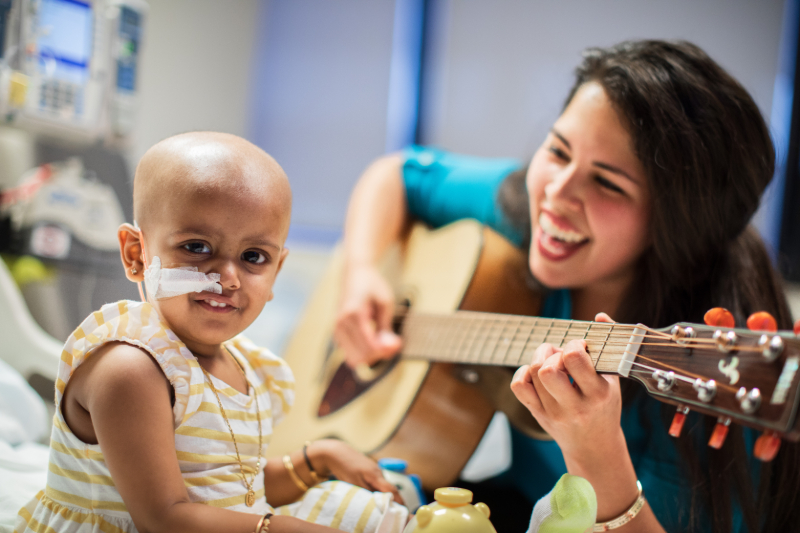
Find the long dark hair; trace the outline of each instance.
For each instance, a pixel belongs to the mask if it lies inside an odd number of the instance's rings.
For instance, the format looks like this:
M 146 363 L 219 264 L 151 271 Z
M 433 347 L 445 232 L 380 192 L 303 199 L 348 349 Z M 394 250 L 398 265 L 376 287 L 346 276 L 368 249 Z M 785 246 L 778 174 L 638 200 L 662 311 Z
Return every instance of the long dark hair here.
M 698 47 L 687 42 L 633 41 L 606 48 L 587 49 L 567 101 L 567 105 L 583 83 L 599 82 L 631 134 L 637 156 L 646 170 L 653 199 L 650 229 L 652 244 L 638 261 L 636 279 L 617 312 L 617 321 L 663 327 L 679 321 L 701 322 L 708 308 L 720 306 L 730 310 L 741 327 L 751 313 L 762 310 L 772 313 L 781 329 L 791 329 L 791 318 L 780 278 L 773 268 L 760 237 L 747 225 L 774 173 L 774 150 L 765 121 L 747 91 Z M 774 462 L 762 466 L 758 497 L 754 493 L 741 429 L 732 429 L 724 447 L 706 452 L 707 468 L 700 467 L 693 440 L 686 434 L 675 442 L 684 458 L 694 494 L 692 508 L 688 511 L 693 529 L 699 528 L 701 516 L 711 517 L 714 532 L 732 531 L 732 498 L 738 500 L 745 523 L 751 531 L 784 531 L 800 529 L 800 509 L 795 500 L 800 488 L 800 448 L 785 442 Z M 509 175 L 499 192 L 498 201 L 507 216 L 526 232 L 526 244 L 530 239 L 530 217 L 523 170 Z M 636 401 L 637 395 L 628 385 L 624 394 L 626 402 Z M 665 405 L 665 416 L 670 418 L 675 409 Z M 709 434 L 714 421 L 709 419 L 706 430 Z

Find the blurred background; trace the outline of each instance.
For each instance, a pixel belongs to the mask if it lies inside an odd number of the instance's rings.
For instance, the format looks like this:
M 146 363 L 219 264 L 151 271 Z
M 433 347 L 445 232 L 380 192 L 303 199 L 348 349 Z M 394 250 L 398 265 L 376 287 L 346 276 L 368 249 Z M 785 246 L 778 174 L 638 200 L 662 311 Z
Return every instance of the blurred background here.
M 754 220 L 786 278 L 796 318 L 800 312 L 800 229 L 800 105 L 796 105 L 799 0 L 281 0 L 0 0 L 0 397 L 0 531 L 8 531 L 20 506 L 45 484 L 48 447 L 48 409 L 27 384 L 52 405 L 54 381 L 63 341 L 88 314 L 108 302 L 139 296 L 121 269 L 115 231 L 123 221 L 132 222 L 131 180 L 137 161 L 150 146 L 170 135 L 193 130 L 215 130 L 243 136 L 270 153 L 283 165 L 293 186 L 295 203 L 288 245 L 291 251 L 275 287 L 275 298 L 245 334 L 280 355 L 307 300 L 322 275 L 341 232 L 349 194 L 360 173 L 374 158 L 416 142 L 474 155 L 529 159 L 560 112 L 583 49 L 632 39 L 686 39 L 702 47 L 747 88 L 768 121 L 778 153 L 777 172 Z
M 288 172 L 295 195 L 289 258 L 275 288 L 276 298 L 246 334 L 280 353 L 341 232 L 348 196 L 361 171 L 376 157 L 415 142 L 482 156 L 530 157 L 559 113 L 583 49 L 636 38 L 685 39 L 700 45 L 750 91 L 770 125 L 779 155 L 778 173 L 755 220 L 782 270 L 792 279 L 799 279 L 800 250 L 796 137 L 793 105 L 797 54 L 798 0 L 562 0 L 558 2 L 521 0 L 0 0 L 0 30 L 3 44 L 0 80 L 0 189 L 2 193 L 2 248 L 5 267 L 0 313 L 3 340 L 17 338 L 0 354 L 49 397 L 54 369 L 24 353 L 53 350 L 87 314 L 109 301 L 138 297 L 135 287 L 123 278 L 114 233 L 120 221 L 131 221 L 131 177 L 137 161 L 149 146 L 172 134 L 194 130 L 216 130 L 243 136 L 272 154 Z

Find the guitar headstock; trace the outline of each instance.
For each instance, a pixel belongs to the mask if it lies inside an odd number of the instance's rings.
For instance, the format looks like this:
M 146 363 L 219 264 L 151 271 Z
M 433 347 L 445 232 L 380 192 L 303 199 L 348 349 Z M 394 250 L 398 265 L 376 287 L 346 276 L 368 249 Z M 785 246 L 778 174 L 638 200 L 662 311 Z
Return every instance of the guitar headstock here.
M 670 433 L 679 433 L 683 415 L 690 409 L 720 418 L 717 430 L 709 443 L 713 447 L 721 446 L 731 421 L 759 429 L 793 441 L 800 441 L 800 424 L 796 415 L 800 398 L 800 339 L 792 332 L 776 332 L 774 319 L 766 313 L 755 313 L 748 321 L 748 326 L 762 329 L 733 328 L 733 318 L 729 312 L 717 308 L 706 315 L 706 324 L 679 323 L 660 330 L 637 328 L 632 339 L 638 344 L 628 358 L 629 376 L 642 382 L 651 394 L 680 407 Z

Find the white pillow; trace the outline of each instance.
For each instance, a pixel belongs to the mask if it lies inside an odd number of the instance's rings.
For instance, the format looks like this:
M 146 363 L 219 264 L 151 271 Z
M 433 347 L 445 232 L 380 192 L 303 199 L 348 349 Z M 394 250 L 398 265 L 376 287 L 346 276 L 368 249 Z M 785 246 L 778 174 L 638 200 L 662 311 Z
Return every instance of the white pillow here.
M 0 359 L 0 440 L 14 446 L 26 442 L 37 442 L 47 435 L 49 425 L 47 408 L 41 397 L 34 391 L 20 374 Z

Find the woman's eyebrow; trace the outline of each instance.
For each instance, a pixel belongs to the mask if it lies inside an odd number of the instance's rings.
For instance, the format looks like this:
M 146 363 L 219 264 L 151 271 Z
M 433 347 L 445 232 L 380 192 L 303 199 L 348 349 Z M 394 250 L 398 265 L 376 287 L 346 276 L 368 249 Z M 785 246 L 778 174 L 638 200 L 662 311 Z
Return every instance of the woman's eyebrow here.
M 594 161 L 593 165 L 603 169 L 622 176 L 626 178 L 636 184 L 640 184 L 637 180 L 633 178 L 627 173 L 621 169 L 612 165 L 602 162 Z M 561 141 L 567 148 L 571 149 L 571 146 L 568 140 L 559 132 L 555 128 L 551 128 L 551 133 Z
M 627 173 L 621 169 L 608 164 L 602 162 L 594 161 L 593 165 L 600 168 L 619 175 L 626 178 L 633 183 L 638 184 L 640 183 L 637 180 L 633 178 Z
M 554 128 L 551 128 L 551 133 L 559 139 L 562 143 L 566 145 L 567 148 L 571 149 L 571 145 L 570 144 L 565 137 Z

